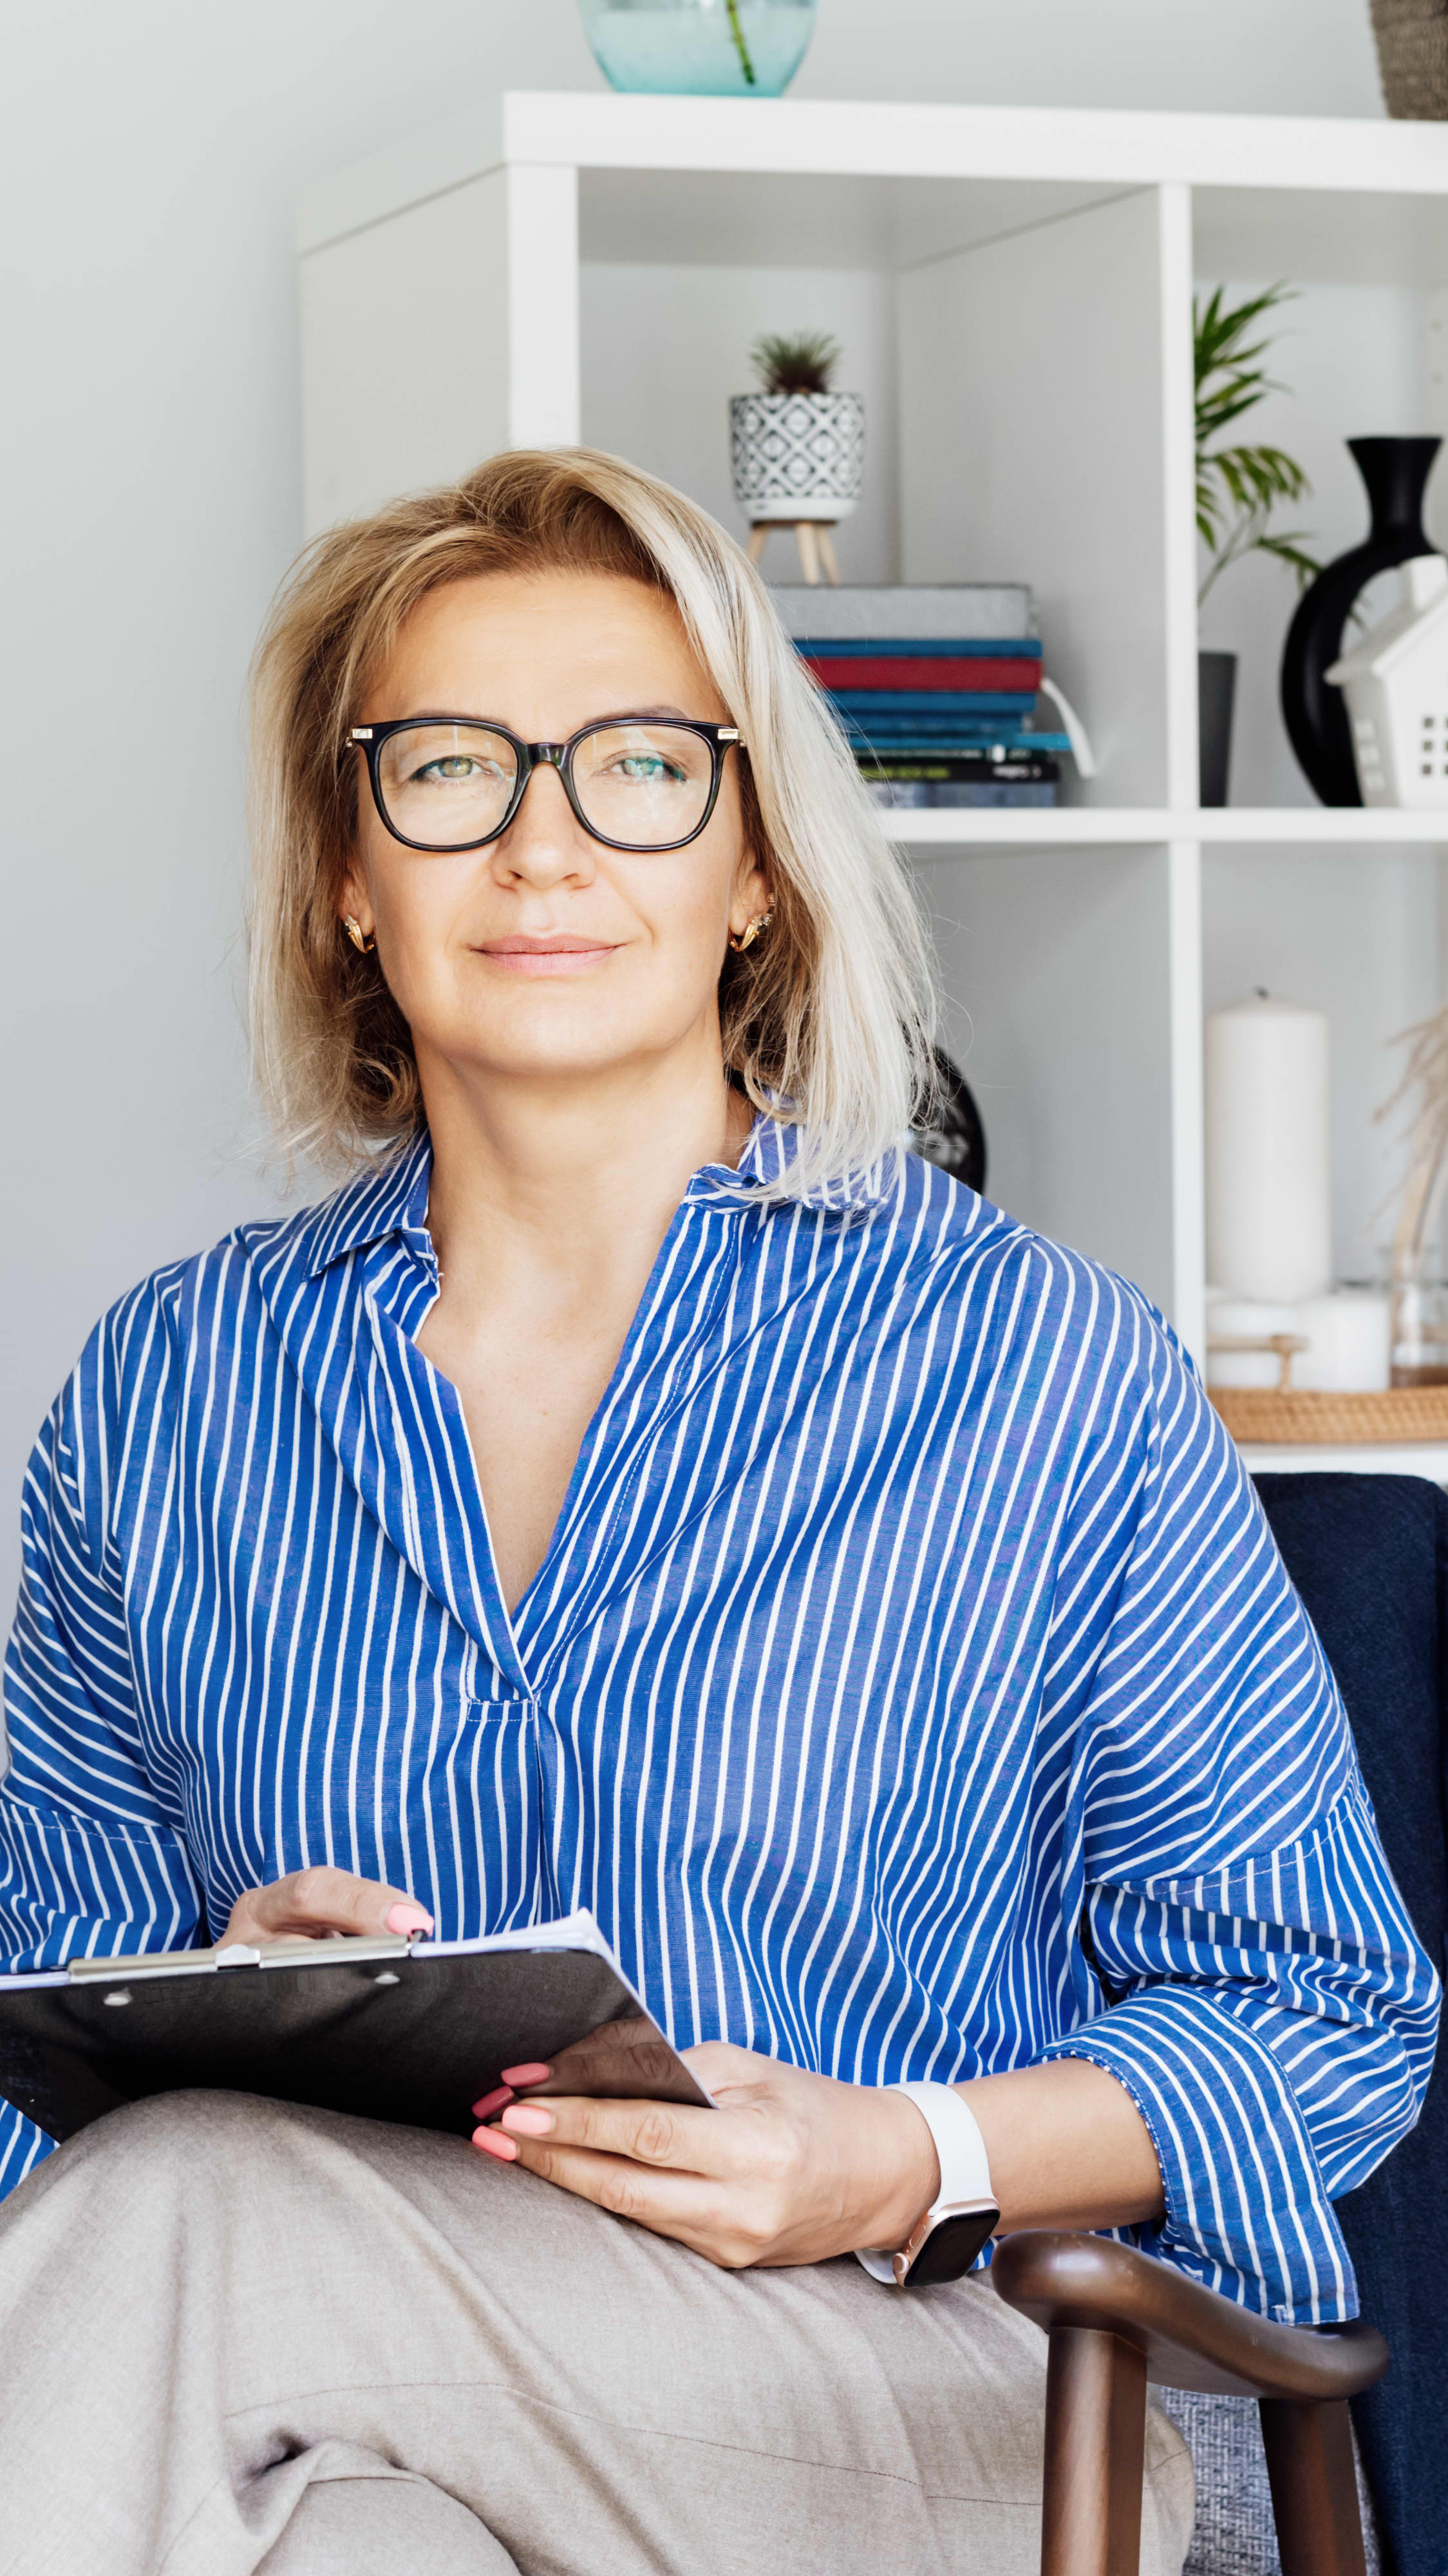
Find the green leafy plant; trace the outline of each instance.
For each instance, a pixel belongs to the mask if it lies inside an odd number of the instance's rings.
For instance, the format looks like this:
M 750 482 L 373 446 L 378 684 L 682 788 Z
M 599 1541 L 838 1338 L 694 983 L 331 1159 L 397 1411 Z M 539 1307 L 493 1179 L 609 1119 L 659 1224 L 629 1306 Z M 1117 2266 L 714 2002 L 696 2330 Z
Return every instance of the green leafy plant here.
M 748 87 L 756 86 L 756 76 L 741 22 L 737 0 L 726 0 L 726 7 L 731 36 L 739 57 L 743 77 Z
M 762 335 L 753 345 L 749 356 L 767 394 L 817 393 L 827 391 L 841 354 L 837 343 L 829 334 L 816 332 L 790 335 Z
M 1216 287 L 1205 305 L 1194 299 L 1196 521 L 1212 562 L 1198 590 L 1199 606 L 1226 569 L 1254 551 L 1272 555 L 1294 572 L 1301 587 L 1321 568 L 1306 548 L 1306 531 L 1276 529 L 1270 524 L 1278 507 L 1308 497 L 1312 487 L 1300 466 L 1280 449 L 1267 445 L 1211 445 L 1277 386 L 1258 363 L 1270 347 L 1269 337 L 1249 338 L 1262 319 L 1292 297 L 1293 290 L 1279 283 L 1233 307 L 1224 305 L 1224 288 Z

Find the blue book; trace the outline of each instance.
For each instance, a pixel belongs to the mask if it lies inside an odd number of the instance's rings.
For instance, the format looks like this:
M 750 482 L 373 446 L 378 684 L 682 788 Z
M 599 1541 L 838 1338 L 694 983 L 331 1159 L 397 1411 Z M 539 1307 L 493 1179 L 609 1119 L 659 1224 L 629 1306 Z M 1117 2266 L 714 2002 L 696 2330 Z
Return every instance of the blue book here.
M 843 730 L 852 738 L 857 735 L 867 739 L 924 744 L 958 737 L 970 740 L 996 741 L 1028 729 L 1022 714 L 1009 711 L 1001 715 L 957 716 L 937 719 L 910 715 L 871 714 L 837 711 Z
M 925 692 L 888 690 L 836 691 L 829 692 L 835 704 L 847 714 L 862 720 L 876 721 L 882 717 L 957 722 L 960 718 L 1026 716 L 1035 705 L 1036 692 L 956 691 Z
M 1070 738 L 1062 731 L 1041 731 L 1007 723 L 962 725 L 927 733 L 918 723 L 888 727 L 846 724 L 843 729 L 852 749 L 865 755 L 880 754 L 975 752 L 996 747 L 1012 755 L 1054 755 L 1070 752 Z

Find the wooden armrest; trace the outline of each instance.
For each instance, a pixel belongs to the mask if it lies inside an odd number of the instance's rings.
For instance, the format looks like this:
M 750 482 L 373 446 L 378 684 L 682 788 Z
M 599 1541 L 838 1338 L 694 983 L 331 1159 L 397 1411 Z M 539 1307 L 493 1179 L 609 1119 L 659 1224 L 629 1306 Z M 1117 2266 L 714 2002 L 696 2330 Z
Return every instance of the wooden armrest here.
M 999 2240 L 990 2271 L 1001 2297 L 1045 2329 L 1072 2327 L 1105 2331 L 1146 2354 L 1146 2378 L 1157 2385 L 1310 2404 L 1349 2398 L 1381 2379 L 1388 2365 L 1388 2347 L 1379 2332 L 1360 2321 L 1314 2330 L 1266 2321 L 1194 2282 L 1166 2263 L 1105 2238 L 1073 2233 L 1025 2230 Z

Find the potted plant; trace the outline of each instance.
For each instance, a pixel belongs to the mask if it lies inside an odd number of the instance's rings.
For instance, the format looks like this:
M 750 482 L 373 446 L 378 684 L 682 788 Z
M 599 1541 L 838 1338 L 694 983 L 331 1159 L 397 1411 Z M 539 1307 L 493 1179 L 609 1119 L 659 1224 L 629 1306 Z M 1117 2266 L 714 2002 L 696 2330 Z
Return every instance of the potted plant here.
M 1300 587 L 1318 573 L 1318 563 L 1305 549 L 1303 531 L 1278 529 L 1273 522 L 1280 505 L 1304 499 L 1312 488 L 1299 464 L 1271 445 L 1213 444 L 1271 391 L 1280 390 L 1257 362 L 1267 353 L 1269 340 L 1248 338 L 1261 319 L 1290 297 L 1292 290 L 1279 283 L 1231 307 L 1219 285 L 1205 303 L 1194 299 L 1195 475 L 1197 527 L 1210 560 L 1198 591 L 1199 609 L 1224 572 L 1251 553 L 1268 553 L 1293 571 Z M 1205 807 L 1226 805 L 1237 656 L 1223 651 L 1199 653 L 1200 801 Z
M 751 521 L 750 557 L 758 561 L 771 526 L 795 526 L 806 580 L 818 579 L 817 545 L 830 579 L 839 579 L 827 530 L 855 510 L 861 489 L 864 453 L 864 405 L 860 395 L 832 391 L 831 380 L 839 361 L 839 346 L 828 334 L 762 335 L 750 352 L 762 390 L 733 397 L 730 403 L 731 467 L 735 499 Z

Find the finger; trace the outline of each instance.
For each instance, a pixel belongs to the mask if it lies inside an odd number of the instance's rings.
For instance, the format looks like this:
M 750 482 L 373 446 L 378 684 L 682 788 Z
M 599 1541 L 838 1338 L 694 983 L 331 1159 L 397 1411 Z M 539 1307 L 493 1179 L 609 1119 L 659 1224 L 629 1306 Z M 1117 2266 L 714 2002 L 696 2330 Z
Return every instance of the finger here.
M 227 1938 L 264 1939 L 291 1935 L 362 1934 L 431 1932 L 433 1926 L 428 1911 L 400 1889 L 331 1867 L 317 1865 L 250 1892 L 234 1910 Z
M 583 2148 L 647 2166 L 731 2180 L 749 2178 L 758 2168 L 760 2142 L 727 2113 L 657 2102 L 535 2095 L 527 2102 L 505 2106 L 499 2123 L 506 2134 L 559 2147 Z
M 473 2133 L 471 2142 L 475 2148 L 487 2156 L 502 2162 L 513 2162 L 518 2160 L 520 2152 L 517 2142 L 507 2138 L 495 2128 L 481 2127 Z
M 555 2094 L 647 2100 L 674 2098 L 678 2089 L 678 2062 L 669 2045 L 648 2018 L 636 2017 L 606 2025 L 560 2052 L 547 2071 L 536 2070 L 536 2082 L 528 2088 Z M 505 2070 L 503 2081 L 515 2080 Z
M 644 2168 L 627 2158 L 531 2140 L 517 2140 L 517 2162 L 524 2169 L 600 2207 L 686 2245 L 717 2262 L 731 2265 L 751 2260 L 750 2249 L 736 2221 L 727 2195 L 716 2181 L 698 2175 Z

